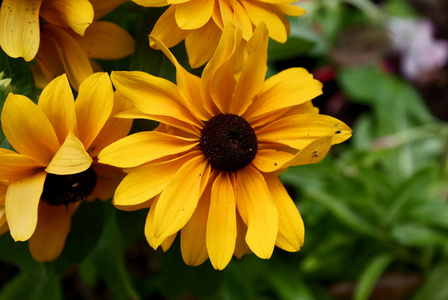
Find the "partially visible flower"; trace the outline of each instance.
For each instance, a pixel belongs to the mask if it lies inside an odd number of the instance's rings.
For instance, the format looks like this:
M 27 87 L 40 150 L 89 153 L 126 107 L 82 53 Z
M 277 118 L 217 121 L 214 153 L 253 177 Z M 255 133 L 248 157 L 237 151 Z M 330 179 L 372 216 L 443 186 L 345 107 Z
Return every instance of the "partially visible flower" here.
M 35 58 L 47 82 L 65 72 L 74 88 L 78 89 L 81 82 L 99 68 L 96 64 L 92 65 L 91 59 L 116 59 L 124 57 L 132 53 L 134 49 L 134 42 L 132 37 L 123 29 L 117 25 L 110 22 L 96 21 L 105 14 L 128 0 L 80 0 L 76 1 L 70 0 L 3 0 L 0 11 L 0 47 L 11 57 L 22 57 L 28 62 Z
M 7 95 L 11 92 L 13 92 L 11 84 L 12 80 L 11 78 L 4 78 L 4 72 L 0 72 L 0 94 L 1 92 L 0 99 L 4 99 L 5 99 Z M 4 95 L 4 98 L 3 97 Z
M 112 118 L 118 112 L 129 108 L 128 101 L 120 97 L 115 97 L 108 73 L 95 73 L 87 78 L 80 86 L 76 102 L 66 76 L 62 75 L 50 82 L 43 90 L 37 105 L 25 96 L 10 94 L 5 102 L 1 117 L 4 134 L 11 145 L 17 152 L 4 149 L 0 149 L 0 181 L 8 185 L 4 202 L 6 218 L 11 234 L 15 241 L 29 241 L 30 252 L 37 261 L 50 261 L 58 257 L 62 250 L 70 227 L 71 214 L 75 211 L 80 201 L 92 195 L 105 199 L 113 194 L 114 186 L 109 185 L 107 178 L 116 174 L 110 172 L 111 167 L 97 163 L 97 154 L 108 144 L 125 136 L 129 132 L 132 121 Z M 118 179 L 111 177 L 112 184 L 118 184 Z
M 5 208 L 5 198 L 7 186 L 4 184 L 0 182 L 0 235 L 4 233 L 8 230 L 8 226 L 6 221 Z M 2 153 L 2 149 L 0 149 L 0 153 Z
M 113 72 L 111 78 L 118 92 L 132 102 L 136 108 L 119 115 L 124 117 L 153 119 L 162 123 L 155 131 L 136 133 L 109 145 L 99 155 L 99 162 L 127 169 L 129 173 L 118 186 L 113 201 L 117 208 L 129 210 L 151 206 L 145 226 L 145 234 L 150 245 L 155 249 L 161 245 L 164 250 L 170 247 L 178 231 L 181 231 L 181 248 L 184 261 L 190 265 L 199 265 L 208 258 L 216 269 L 224 269 L 234 254 L 239 257 L 251 251 L 261 258 L 270 258 L 275 245 L 287 251 L 299 251 L 304 241 L 304 226 L 298 209 L 276 176 L 291 166 L 315 163 L 323 159 L 333 144 L 343 142 L 351 136 L 351 129 L 341 121 L 319 113 L 310 100 L 322 93 L 322 84 L 303 68 L 291 68 L 273 76 L 266 80 L 268 31 L 264 23 L 260 23 L 247 43 L 243 42 L 241 31 L 229 23 L 225 28 L 216 52 L 203 71 L 202 78 L 189 73 L 180 65 L 160 40 L 152 38 L 177 68 L 177 85 L 166 80 L 141 72 Z M 245 45 L 241 72 L 235 75 L 235 66 L 238 58 L 238 48 Z
M 286 42 L 290 29 L 290 25 L 285 15 L 294 16 L 300 16 L 306 12 L 292 3 L 297 0 L 278 0 L 274 1 L 258 0 L 237 0 L 233 1 L 223 0 L 184 0 L 180 1 L 170 0 L 132 0 L 137 4 L 148 7 L 158 7 L 170 5 L 155 25 L 150 35 L 160 40 L 169 48 L 184 40 L 190 63 L 193 68 L 201 67 L 211 58 L 217 46 L 225 24 L 231 23 L 242 31 L 243 39 L 247 41 L 252 36 L 255 26 L 262 22 L 266 24 L 269 30 L 269 36 L 275 40 L 282 43 Z M 154 42 L 150 42 L 151 47 L 158 48 Z
M 430 81 L 435 72 L 444 66 L 448 60 L 448 42 L 443 40 L 436 40 L 434 37 L 434 28 L 431 20 L 421 20 L 398 18 L 391 18 L 388 24 L 390 35 L 394 49 L 401 54 L 401 71 L 407 79 L 423 82 Z

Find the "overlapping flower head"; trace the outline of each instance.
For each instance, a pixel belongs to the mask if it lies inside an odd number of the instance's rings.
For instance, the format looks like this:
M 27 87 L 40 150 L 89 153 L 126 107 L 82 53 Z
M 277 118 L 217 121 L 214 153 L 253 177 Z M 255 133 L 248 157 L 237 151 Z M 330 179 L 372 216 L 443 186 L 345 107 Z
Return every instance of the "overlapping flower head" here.
M 190 265 L 199 265 L 209 258 L 215 269 L 223 269 L 234 255 L 238 257 L 251 252 L 264 259 L 271 257 L 275 245 L 287 251 L 299 251 L 304 241 L 304 226 L 300 215 L 294 203 L 276 175 L 291 166 L 315 163 L 323 159 L 333 144 L 343 142 L 351 136 L 351 129 L 341 121 L 326 115 L 320 115 L 310 101 L 321 93 L 322 84 L 303 68 L 291 68 L 266 79 L 268 30 L 263 22 L 257 27 L 248 42 L 244 42 L 243 33 L 231 23 L 227 23 L 215 53 L 204 69 L 201 78 L 186 71 L 160 40 L 151 36 L 151 41 L 164 51 L 177 69 L 177 85 L 166 80 L 141 72 L 113 72 L 111 78 L 118 93 L 131 101 L 135 108 L 118 115 L 124 118 L 144 118 L 159 121 L 160 125 L 156 130 L 136 133 L 115 142 L 105 148 L 99 155 L 99 162 L 127 169 L 128 174 L 117 188 L 113 201 L 117 208 L 128 210 L 150 207 L 145 227 L 146 238 L 153 248 L 168 249 L 179 231 L 183 260 Z M 239 56 L 239 47 L 243 47 L 243 57 Z
M 92 58 L 103 59 L 118 59 L 130 55 L 134 50 L 134 42 L 132 37 L 123 29 L 114 23 L 97 20 L 127 0 L 80 0 L 76 1 L 70 0 L 3 0 L 0 12 L 0 45 L 7 55 L 14 57 L 22 57 L 28 62 L 35 58 L 39 67 L 35 74 L 42 74 L 46 78 L 37 81 L 48 81 L 66 72 L 72 86 L 77 90 L 82 80 L 101 68 L 91 60 Z
M 289 33 L 290 25 L 285 15 L 294 16 L 304 15 L 305 11 L 292 3 L 297 0 L 176 0 L 132 0 L 137 4 L 148 7 L 157 7 L 170 5 L 166 11 L 156 23 L 150 35 L 160 40 L 169 48 L 184 40 L 190 63 L 193 68 L 204 65 L 212 56 L 217 46 L 226 23 L 231 23 L 241 30 L 243 38 L 246 41 L 250 39 L 257 24 L 263 22 L 268 26 L 270 38 L 282 43 L 286 42 Z M 157 44 L 151 41 L 151 46 L 157 48 Z
M 0 185 L 0 229 L 5 215 L 11 235 L 15 241 L 29 241 L 30 252 L 37 261 L 50 261 L 58 257 L 62 250 L 70 227 L 71 216 L 83 199 L 90 197 L 104 199 L 110 199 L 121 176 L 121 170 L 99 164 L 96 157 L 103 148 L 112 142 L 127 135 L 130 129 L 132 120 L 111 118 L 116 113 L 130 108 L 129 103 L 121 97 L 115 97 L 108 73 L 95 73 L 87 78 L 80 86 L 78 95 L 75 101 L 66 75 L 61 75 L 49 83 L 42 92 L 37 105 L 25 96 L 10 93 L 6 100 L 2 112 L 1 121 L 4 134 L 11 145 L 17 152 L 0 148 L 0 184 L 8 185 L 4 199 L 1 195 L 5 185 Z

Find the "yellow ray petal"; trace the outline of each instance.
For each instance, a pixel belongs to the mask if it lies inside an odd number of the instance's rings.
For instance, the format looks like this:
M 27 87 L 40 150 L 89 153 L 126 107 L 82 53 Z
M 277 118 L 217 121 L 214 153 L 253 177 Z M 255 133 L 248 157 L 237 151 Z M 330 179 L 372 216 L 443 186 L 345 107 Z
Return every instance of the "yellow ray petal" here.
M 13 181 L 21 179 L 31 175 L 35 173 L 37 168 L 45 166 L 40 164 L 32 158 L 26 155 L 18 154 L 13 152 L 9 153 L 0 154 L 0 180 L 11 180 Z
M 47 165 L 60 146 L 55 131 L 50 122 L 43 112 L 30 100 L 24 96 L 20 95 L 15 95 L 11 93 L 7 98 L 4 104 L 1 120 L 5 136 L 14 149 L 20 153 L 31 157 L 43 165 Z
M 198 145 L 199 141 L 196 139 L 190 139 L 174 136 L 159 132 L 151 131 L 153 132 L 141 132 L 130 135 L 115 142 L 103 149 L 98 156 L 99 162 L 123 168 L 135 167 L 145 163 L 162 157 L 187 151 Z
M 170 6 L 162 15 L 158 20 L 151 31 L 150 36 L 155 37 L 160 40 L 169 48 L 173 47 L 182 41 L 189 33 L 189 31 L 181 30 L 177 25 L 175 18 L 175 6 Z M 156 44 L 150 43 L 150 47 L 157 49 Z
M 167 0 L 131 0 L 134 2 L 139 5 L 147 7 L 159 7 L 166 6 L 170 4 Z M 99 1 L 101 0 L 97 0 Z
M 293 252 L 294 251 L 299 251 L 303 244 L 305 231 L 303 221 L 297 208 L 293 201 L 280 181 L 275 174 L 265 174 L 266 181 L 273 200 L 275 201 L 278 210 L 279 218 L 279 230 L 276 242 L 277 246 L 287 251 Z
M 165 79 L 153 76 L 143 72 L 134 71 L 132 72 L 121 71 L 117 72 L 113 72 L 111 77 L 114 85 L 118 92 L 128 99 L 131 100 L 135 107 L 145 113 L 155 115 L 161 115 L 174 117 L 180 120 L 202 128 L 202 124 L 184 105 L 185 101 L 182 97 L 177 86 Z
M 38 64 L 38 65 L 33 67 L 40 69 L 36 72 L 35 70 L 33 73 L 34 80 L 36 85 L 42 85 L 42 89 L 53 79 L 61 74 L 65 73 L 64 66 L 57 50 L 53 39 L 49 36 L 43 35 L 41 38 L 41 42 L 38 53 L 35 58 Z M 43 73 L 44 78 L 36 78 L 36 75 L 39 75 L 40 71 Z
M 146 165 L 133 169 L 121 182 L 115 193 L 113 202 L 115 206 L 120 207 L 138 205 L 148 200 L 161 193 L 163 189 L 167 186 L 181 166 L 200 153 L 196 151 L 190 154 L 185 155 L 178 158 L 163 162 Z
M 164 252 L 166 252 L 170 248 L 174 241 L 177 235 L 177 232 L 173 234 L 165 239 L 160 245 Z
M 87 197 L 88 201 L 90 196 L 93 199 L 98 199 L 103 201 L 112 199 L 112 198 L 117 187 L 126 174 L 120 169 L 107 165 L 93 163 L 92 166 L 94 171 L 97 175 L 97 181 L 94 189 L 91 194 Z
M 251 251 L 249 247 L 246 242 L 245 238 L 247 234 L 247 227 L 246 225 L 241 218 L 240 214 L 238 212 L 236 216 L 237 226 L 237 236 L 234 254 L 237 258 L 241 258 L 245 255 L 251 253 Z
M 290 68 L 270 77 L 265 81 L 257 99 L 249 109 L 245 117 L 249 121 L 256 117 L 288 107 L 301 104 L 314 98 L 322 94 L 322 83 L 314 79 L 312 74 L 308 73 L 304 68 Z
M 243 40 L 244 38 L 247 42 L 253 34 L 253 26 L 249 16 L 247 12 L 241 4 L 240 2 L 236 1 L 233 8 L 234 12 L 234 19 L 233 21 L 236 27 L 240 29 L 242 32 Z
M 111 82 L 107 73 L 95 73 L 84 80 L 80 86 L 78 96 L 75 103 L 76 114 L 77 118 L 79 135 L 78 136 L 83 143 L 86 149 L 88 149 L 99 133 L 110 116 L 114 105 L 114 94 Z
M 85 31 L 89 25 L 93 22 L 94 12 L 93 8 L 89 1 L 90 0 L 48 0 L 43 2 L 40 14 L 40 16 L 48 22 L 48 23 L 56 25 L 60 27 L 69 27 L 80 36 L 83 36 Z
M 230 106 L 230 112 L 241 116 L 253 102 L 260 91 L 264 81 L 267 69 L 267 56 L 268 32 L 264 23 L 260 23 L 255 30 L 253 35 L 246 45 L 244 50 L 245 56 L 244 64 L 233 95 L 233 100 Z
M 305 14 L 307 12 L 302 8 L 297 6 L 297 5 L 286 3 L 279 3 L 279 4 L 275 6 L 277 7 L 279 11 L 286 15 L 291 16 L 300 16 Z M 268 3 L 270 2 L 265 0 L 261 0 L 259 1 Z M 293 2 L 295 1 L 290 1 Z
M 45 170 L 48 173 L 59 175 L 63 175 L 76 174 L 84 171 L 88 169 L 91 165 L 93 160 L 86 151 L 81 141 L 71 132 L 69 132 L 66 139 Z
M 74 39 L 64 30 L 52 25 L 45 25 L 41 27 L 42 35 L 47 35 L 52 37 L 51 40 L 57 50 L 70 82 L 75 89 L 78 90 L 79 86 L 83 80 L 93 73 L 93 70 L 89 60 L 86 54 Z
M 325 136 L 320 138 L 313 141 L 309 144 L 303 149 L 298 152 L 292 159 L 281 166 L 277 169 L 282 169 L 287 168 L 291 166 L 300 165 L 312 164 L 320 162 L 327 154 L 330 149 L 332 142 L 332 136 Z
M 103 149 L 108 145 L 127 135 L 132 127 L 132 120 L 116 118 L 116 114 L 131 108 L 132 106 L 130 102 L 126 98 L 122 97 L 117 93 L 114 93 L 114 102 L 113 107 L 110 118 L 106 122 L 88 149 L 89 155 L 93 157 L 97 156 L 99 152 Z
M 0 16 L 0 43 L 1 47 L 6 54 L 14 58 L 23 57 L 26 61 L 30 61 L 35 57 L 39 47 L 40 38 L 39 21 L 39 14 L 42 0 L 25 0 L 21 1 L 13 0 L 4 0 L 1 5 Z
M 200 189 L 203 173 L 208 162 L 203 155 L 199 155 L 180 167 L 174 178 L 161 194 L 156 206 L 154 214 L 154 236 L 158 239 L 163 239 L 178 231 L 188 222 L 195 210 L 200 197 Z
M 254 160 L 253 159 L 252 164 L 260 171 L 268 173 L 276 171 L 279 167 L 283 165 L 289 161 L 294 157 L 294 154 L 284 151 L 273 149 L 259 149 Z
M 66 138 L 69 131 L 77 133 L 77 126 L 75 108 L 73 93 L 71 89 L 66 75 L 64 74 L 51 81 L 43 90 L 39 99 L 38 106 L 45 114 L 53 126 L 60 144 L 62 144 Z
M 102 22 L 94 22 L 88 27 L 83 37 L 75 35 L 73 37 L 89 58 L 93 58 L 109 60 L 119 59 L 128 56 L 134 52 L 134 41 L 131 35 L 121 27 L 113 23 L 104 21 Z
M 215 1 L 192 0 L 176 5 L 175 16 L 176 22 L 179 27 L 183 30 L 192 30 L 200 28 L 206 24 L 211 18 L 214 8 Z
M 129 2 L 129 0 L 110 0 L 106 1 L 102 0 L 89 0 L 92 5 L 94 9 L 94 20 L 97 20 L 104 16 L 113 10 L 117 7 L 124 3 Z
M 40 172 L 36 174 L 25 178 L 19 181 L 10 184 L 7 190 L 5 203 L 6 215 L 10 230 L 11 235 L 15 241 L 25 241 L 29 239 L 35 231 L 38 220 L 38 208 L 46 177 L 46 172 Z
M 287 145 L 296 149 L 300 149 L 307 145 L 310 141 L 314 140 L 323 136 L 333 136 L 332 144 L 340 143 L 348 139 L 351 135 L 352 131 L 346 124 L 339 120 L 329 116 L 312 114 L 299 114 L 282 118 L 263 127 L 257 130 L 257 137 L 258 141 L 281 143 Z
M 209 183 L 207 187 L 199 201 L 196 210 L 190 219 L 182 229 L 181 232 L 181 251 L 183 260 L 187 265 L 194 266 L 202 264 L 208 257 L 206 243 L 206 239 L 207 217 L 209 212 L 210 200 L 211 186 Z
M 271 257 L 275 245 L 275 241 L 278 233 L 278 212 L 274 201 L 271 196 L 264 177 L 255 169 L 250 165 L 237 172 L 236 202 L 238 210 L 243 220 L 246 224 L 248 228 L 246 237 L 246 241 L 249 247 L 258 257 L 266 259 Z
M 35 232 L 29 240 L 29 249 L 34 259 L 40 262 L 49 262 L 55 260 L 62 252 L 68 234 L 70 230 L 71 219 L 69 213 L 64 205 L 57 206 L 49 205 L 44 202 L 40 202 L 39 207 L 39 218 Z
M 208 215 L 207 226 L 207 250 L 212 264 L 215 269 L 221 270 L 225 268 L 232 258 L 235 248 L 237 232 L 236 215 L 235 192 L 234 188 L 231 183 L 228 173 L 223 172 L 218 175 L 213 184 L 211 196 L 210 210 Z

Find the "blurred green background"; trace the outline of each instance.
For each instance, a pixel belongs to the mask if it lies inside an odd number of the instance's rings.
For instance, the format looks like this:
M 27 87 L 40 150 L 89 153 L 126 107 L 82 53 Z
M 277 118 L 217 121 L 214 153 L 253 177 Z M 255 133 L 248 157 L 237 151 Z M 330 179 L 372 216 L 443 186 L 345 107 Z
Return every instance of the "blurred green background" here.
M 306 230 L 305 243 L 301 252 L 289 253 L 277 248 L 271 260 L 261 260 L 252 254 L 232 261 L 224 271 L 215 271 L 208 261 L 198 267 L 185 266 L 181 258 L 178 241 L 165 253 L 151 249 L 144 238 L 143 229 L 147 211 L 127 212 L 118 211 L 108 202 L 83 203 L 73 217 L 72 229 L 62 255 L 53 263 L 37 263 L 31 257 L 26 243 L 14 243 L 8 232 L 0 237 L 0 299 L 242 299 L 326 300 L 339 299 L 448 300 L 448 186 L 448 69 L 446 65 L 448 30 L 448 1 L 396 0 L 373 1 L 363 0 L 303 0 L 297 3 L 308 11 L 307 15 L 291 19 L 291 35 L 285 44 L 269 43 L 269 76 L 289 67 L 305 67 L 324 83 L 324 94 L 313 101 L 323 114 L 329 114 L 349 124 L 355 133 L 348 142 L 333 147 L 331 153 L 319 164 L 291 168 L 280 176 L 302 214 Z M 149 48 L 147 35 L 164 8 L 144 8 L 128 2 L 104 18 L 127 28 L 136 40 L 136 51 L 131 57 L 118 61 L 100 61 L 104 70 L 141 70 L 175 81 L 174 68 L 161 52 Z M 11 87 L 0 86 L 0 108 L 9 89 L 35 99 L 39 92 L 34 89 L 29 67 L 22 59 L 11 59 L 1 52 L 0 66 L 5 78 L 12 78 Z M 173 49 L 174 56 L 187 67 L 185 50 L 182 43 Z M 136 122 L 133 131 L 149 129 L 155 124 Z M 0 147 L 9 146 L 0 131 Z M 431 31 L 425 31 L 421 24 L 430 24 Z

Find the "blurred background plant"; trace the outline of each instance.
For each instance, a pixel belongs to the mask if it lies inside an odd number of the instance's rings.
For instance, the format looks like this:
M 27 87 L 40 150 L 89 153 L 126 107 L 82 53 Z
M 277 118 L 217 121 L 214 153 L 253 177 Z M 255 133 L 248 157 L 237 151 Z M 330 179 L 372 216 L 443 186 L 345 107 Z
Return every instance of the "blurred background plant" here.
M 338 118 L 353 127 L 354 135 L 348 142 L 333 148 L 331 153 L 319 164 L 292 168 L 282 174 L 281 178 L 302 213 L 306 230 L 305 245 L 300 253 L 287 253 L 277 248 L 271 260 L 261 260 L 252 255 L 233 260 L 224 271 L 215 271 L 208 262 L 196 268 L 185 266 L 180 255 L 179 245 L 174 245 L 167 253 L 152 250 L 147 244 L 143 234 L 146 211 L 124 212 L 114 209 L 110 203 L 87 202 L 74 214 L 72 229 L 63 253 L 54 263 L 37 263 L 30 257 L 26 243 L 13 243 L 8 233 L 0 237 L 0 299 L 292 299 L 317 300 L 343 299 L 448 300 L 446 277 L 448 273 L 448 152 L 448 69 L 447 65 L 448 3 L 444 0 L 425 1 L 421 0 L 302 0 L 296 4 L 308 10 L 306 16 L 291 19 L 291 34 L 285 45 L 271 41 L 269 48 L 269 71 L 271 75 L 290 67 L 305 67 L 324 83 L 324 94 L 312 102 L 324 113 Z M 161 52 L 149 48 L 147 35 L 164 8 L 143 8 L 128 2 L 104 18 L 127 29 L 136 38 L 136 51 L 131 57 L 116 61 L 99 61 L 104 70 L 141 70 L 175 81 L 174 68 Z M 11 59 L 1 53 L 0 108 L 10 90 L 37 99 L 29 67 L 23 60 Z M 173 48 L 173 53 L 184 66 L 188 64 L 183 44 Z M 154 124 L 138 120 L 134 125 L 134 131 L 152 129 Z M 0 146 L 9 146 L 0 132 Z

